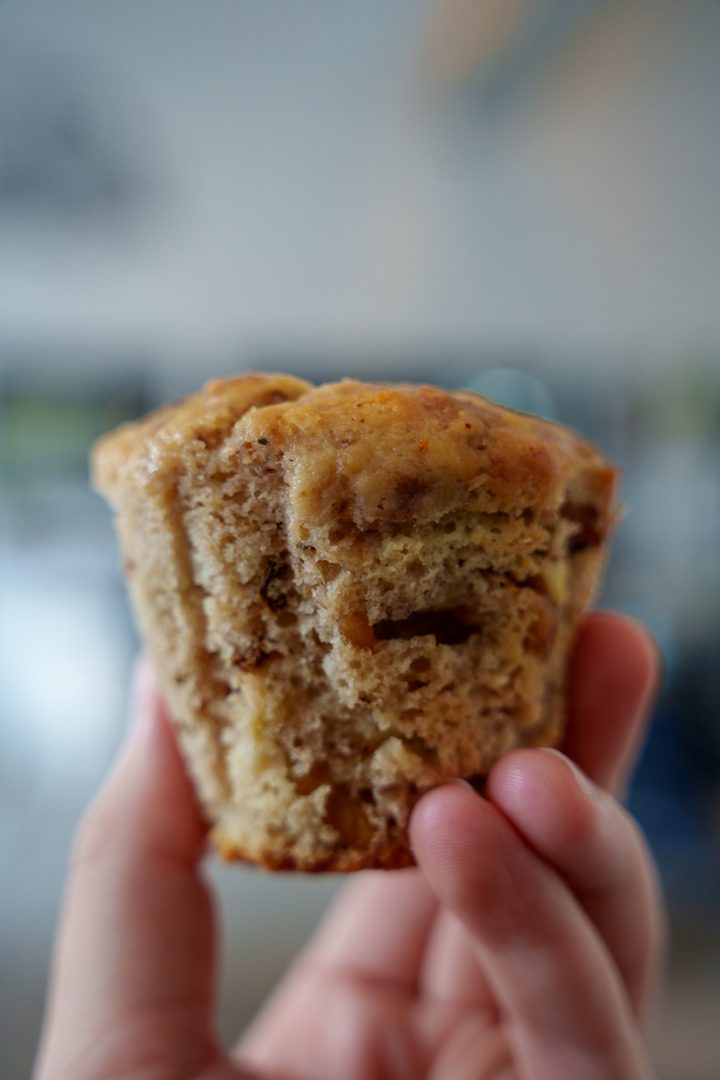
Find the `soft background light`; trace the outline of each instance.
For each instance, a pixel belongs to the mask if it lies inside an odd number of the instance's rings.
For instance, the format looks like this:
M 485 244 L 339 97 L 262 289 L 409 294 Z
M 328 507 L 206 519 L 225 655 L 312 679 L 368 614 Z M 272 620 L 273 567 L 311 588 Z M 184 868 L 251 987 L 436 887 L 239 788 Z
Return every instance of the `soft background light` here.
M 37 1037 L 51 939 L 71 837 L 81 811 L 109 766 L 125 725 L 128 679 L 137 647 L 108 511 L 87 484 L 87 449 L 100 432 L 218 374 L 250 368 L 292 370 L 309 377 L 399 378 L 470 387 L 513 406 L 571 423 L 596 440 L 623 467 L 626 516 L 618 532 L 603 602 L 647 619 L 663 650 L 666 681 L 630 801 L 658 857 L 669 900 L 673 938 L 668 991 L 651 1039 L 662 1080 L 711 1080 L 720 1064 L 716 1011 L 720 984 L 720 664 L 720 215 L 718 211 L 720 6 L 710 0 L 312 0 L 106 1 L 7 0 L 0 8 L 0 849 L 3 887 L 0 891 L 0 1074 L 26 1077 Z M 221 1026 L 226 1039 L 245 1022 L 309 931 L 336 885 L 334 879 L 294 880 L 211 864 L 224 915 Z

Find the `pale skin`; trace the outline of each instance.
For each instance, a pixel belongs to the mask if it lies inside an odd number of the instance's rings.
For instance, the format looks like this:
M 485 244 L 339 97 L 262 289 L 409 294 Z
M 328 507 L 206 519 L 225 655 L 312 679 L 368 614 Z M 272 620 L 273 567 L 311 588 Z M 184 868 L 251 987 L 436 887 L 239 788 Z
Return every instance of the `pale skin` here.
M 354 875 L 259 1017 L 229 1053 L 221 1046 L 213 1027 L 217 963 L 213 900 L 199 869 L 207 835 L 148 665 L 142 664 L 136 686 L 133 727 L 113 772 L 86 815 L 76 841 L 59 932 L 35 1080 L 414 1080 L 610 1080 L 648 1080 L 653 1074 L 642 1039 L 642 1017 L 652 993 L 662 949 L 663 923 L 655 872 L 640 832 L 619 803 L 635 759 L 658 678 L 657 654 L 645 630 L 634 621 L 601 612 L 584 619 L 570 666 L 569 726 L 562 751 L 514 750 L 494 766 L 484 798 L 459 781 L 427 793 L 415 808 L 409 829 L 418 869 Z

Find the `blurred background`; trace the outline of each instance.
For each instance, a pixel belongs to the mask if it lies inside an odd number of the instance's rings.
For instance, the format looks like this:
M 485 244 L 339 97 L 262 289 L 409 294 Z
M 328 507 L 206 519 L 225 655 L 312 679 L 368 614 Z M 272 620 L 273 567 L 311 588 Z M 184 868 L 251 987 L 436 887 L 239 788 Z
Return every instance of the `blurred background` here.
M 667 892 L 673 933 L 668 985 L 651 1038 L 661 1080 L 709 1080 L 720 1075 L 720 442 L 720 63 L 720 4 L 698 0 L 318 0 L 302 3 L 167 0 L 108 2 L 6 0 L 0 6 L 0 855 L 0 1075 L 27 1077 L 40 1024 L 49 954 L 69 845 L 82 809 L 109 766 L 125 725 L 128 675 L 137 648 L 108 510 L 88 486 L 87 448 L 102 431 L 218 374 L 249 369 L 284 369 L 317 380 L 348 375 L 468 386 L 510 405 L 568 422 L 597 441 L 623 469 L 625 508 L 602 602 L 646 619 L 664 650 L 665 682 L 629 803 L 652 841 Z M 220 1024 L 227 1039 L 242 1026 L 311 929 L 337 885 L 335 879 L 299 880 L 212 865 L 225 920 Z

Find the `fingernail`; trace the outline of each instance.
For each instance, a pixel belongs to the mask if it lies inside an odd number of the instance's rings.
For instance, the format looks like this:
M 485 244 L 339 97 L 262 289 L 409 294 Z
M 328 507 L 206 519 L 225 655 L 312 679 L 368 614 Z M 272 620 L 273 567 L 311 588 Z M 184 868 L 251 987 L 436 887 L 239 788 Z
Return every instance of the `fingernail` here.
M 574 777 L 575 781 L 583 794 L 595 800 L 597 793 L 596 788 L 589 779 L 574 762 L 561 752 L 554 748 L 548 747 L 541 747 L 542 752 L 552 755 L 562 761 Z
M 475 790 L 471 784 L 465 779 L 459 777 L 451 779 L 448 783 L 452 786 L 460 787 L 466 789 L 475 793 Z

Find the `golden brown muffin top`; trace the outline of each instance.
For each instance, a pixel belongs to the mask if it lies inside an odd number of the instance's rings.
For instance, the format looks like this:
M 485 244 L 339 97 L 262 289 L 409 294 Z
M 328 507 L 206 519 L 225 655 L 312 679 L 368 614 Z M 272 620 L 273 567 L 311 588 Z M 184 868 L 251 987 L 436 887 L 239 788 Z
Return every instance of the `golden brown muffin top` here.
M 180 472 L 188 455 L 200 445 L 218 451 L 225 467 L 232 468 L 233 460 L 250 460 L 255 466 L 282 467 L 292 488 L 296 514 L 314 521 L 344 517 L 361 529 L 437 519 L 459 505 L 476 504 L 479 510 L 513 513 L 535 508 L 558 509 L 563 502 L 597 507 L 604 518 L 608 514 L 617 474 L 594 446 L 565 427 L 499 406 L 484 397 L 465 391 L 451 392 L 429 386 L 368 384 L 350 380 L 313 387 L 305 381 L 283 375 L 252 374 L 208 383 L 202 391 L 104 437 L 93 454 L 97 487 L 113 499 L 116 486 L 165 483 Z

